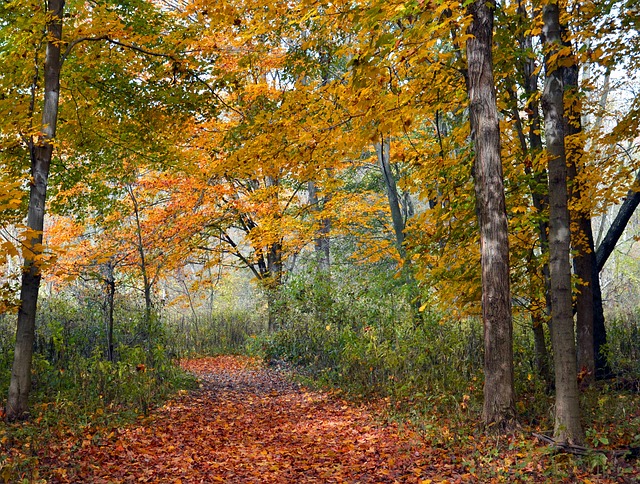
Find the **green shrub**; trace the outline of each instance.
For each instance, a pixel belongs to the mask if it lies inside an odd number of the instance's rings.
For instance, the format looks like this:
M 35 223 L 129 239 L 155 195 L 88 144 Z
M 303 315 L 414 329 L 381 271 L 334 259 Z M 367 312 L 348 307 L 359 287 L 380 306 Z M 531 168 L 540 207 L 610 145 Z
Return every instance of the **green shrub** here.
M 405 284 L 383 265 L 363 274 L 356 271 L 333 272 L 331 279 L 304 274 L 291 278 L 278 294 L 276 312 L 280 326 L 277 332 L 252 340 L 249 350 L 258 353 L 268 360 L 285 360 L 301 367 L 309 376 L 326 384 L 338 385 L 354 395 L 371 396 L 390 396 L 399 401 L 449 394 L 453 399 L 478 391 L 482 367 L 482 327 L 478 321 L 450 322 L 429 311 L 417 313 Z
M 63 294 L 42 298 L 38 311 L 34 352 L 32 363 L 32 386 L 31 399 L 34 404 L 56 402 L 66 408 L 74 408 L 78 414 L 89 414 L 100 408 L 115 407 L 135 413 L 145 413 L 149 408 L 186 383 L 184 373 L 172 363 L 172 358 L 177 353 L 173 348 L 165 346 L 168 339 L 159 324 L 151 340 L 148 340 L 148 325 L 143 324 L 142 312 L 124 301 L 118 307 L 114 328 L 115 352 L 114 361 L 106 361 L 106 335 L 99 304 L 81 298 L 73 299 Z M 15 315 L 2 315 L 0 319 L 0 333 L 8 337 L 2 339 L 0 358 L 3 370 L 0 374 L 0 405 L 5 400 L 8 389 L 12 362 L 14 336 L 10 336 L 15 329 Z
M 629 374 L 640 378 L 640 323 L 640 308 L 630 312 L 613 314 L 609 317 L 607 327 L 607 340 L 606 351 L 608 360 L 611 366 L 616 372 Z

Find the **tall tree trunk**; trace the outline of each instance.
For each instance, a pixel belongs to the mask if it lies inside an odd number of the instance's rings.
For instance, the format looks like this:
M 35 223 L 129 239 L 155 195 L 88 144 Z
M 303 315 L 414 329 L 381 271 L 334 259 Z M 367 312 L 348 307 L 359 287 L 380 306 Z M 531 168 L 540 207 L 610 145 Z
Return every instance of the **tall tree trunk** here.
M 469 31 L 473 37 L 467 41 L 468 84 L 471 126 L 476 155 L 475 166 L 475 188 L 480 231 L 482 279 L 482 307 L 484 327 L 484 371 L 485 375 L 483 417 L 484 424 L 499 431 L 510 429 L 515 423 L 511 305 L 509 263 L 508 231 L 500 150 L 500 136 L 493 71 L 492 47 L 493 41 L 493 13 L 496 3 L 492 0 L 476 0 L 468 7 L 473 18 Z
M 405 222 L 403 218 L 395 179 L 391 171 L 390 158 L 390 141 L 388 137 L 386 138 L 381 135 L 380 142 L 375 144 L 379 167 L 382 175 L 389 203 L 396 242 L 396 246 L 402 262 L 406 260 L 406 251 L 404 247 L 404 234 Z
M 275 331 L 277 328 L 277 321 L 274 309 L 278 291 L 282 283 L 283 268 L 282 255 L 282 242 L 280 241 L 273 243 L 268 247 L 266 255 L 266 274 L 264 279 L 267 285 L 268 321 L 268 327 L 269 331 Z M 279 179 L 269 176 L 265 176 L 265 183 L 266 187 L 279 187 Z M 272 200 L 274 213 L 279 213 L 279 205 L 277 191 L 273 196 Z
M 316 259 L 319 271 L 325 274 L 330 272 L 330 239 L 329 235 L 331 230 L 331 220 L 328 218 L 322 218 L 320 221 L 320 226 L 314 239 Z M 309 180 L 308 185 L 308 198 L 309 204 L 315 207 L 315 212 L 320 212 L 320 201 L 317 194 L 317 188 L 315 182 Z M 325 197 L 323 199 L 323 204 L 327 202 L 329 198 Z
M 113 338 L 114 322 L 114 310 L 115 288 L 114 268 L 112 262 L 110 262 L 104 265 L 104 280 L 106 291 L 104 310 L 105 322 L 107 337 L 107 357 L 108 361 L 114 361 L 114 342 Z
M 562 45 L 561 31 L 558 5 L 552 3 L 545 6 L 543 10 L 543 32 L 544 36 L 546 77 L 542 103 L 545 116 L 545 131 L 547 144 L 549 184 L 550 220 L 549 236 L 551 292 L 552 298 L 552 343 L 554 351 L 556 391 L 556 405 L 554 433 L 556 440 L 562 442 L 581 443 L 584 437 L 580 421 L 579 395 L 577 381 L 575 340 L 572 305 L 570 251 L 570 219 L 568 205 L 567 172 L 565 148 L 563 86 L 563 69 L 557 64 L 557 55 Z
M 27 222 L 27 226 L 29 230 L 23 251 L 24 261 L 17 326 L 14 359 L 6 409 L 7 418 L 13 420 L 26 415 L 28 411 L 28 398 L 31 387 L 31 367 L 35 330 L 35 324 L 38 294 L 41 280 L 40 260 L 43 253 L 43 233 L 46 193 L 53 150 L 53 141 L 56 133 L 59 99 L 61 62 L 60 51 L 64 0 L 49 0 L 47 6 L 48 16 L 47 28 L 49 39 L 46 50 L 45 67 L 45 88 L 41 132 L 37 140 L 30 140 L 31 168 L 31 181 Z
M 528 144 L 523 130 L 517 102 L 514 106 L 514 117 L 517 123 L 521 146 L 525 160 L 525 173 L 531 177 L 529 184 L 533 205 L 539 215 L 538 232 L 540 250 L 543 261 L 542 272 L 544 284 L 544 295 L 545 303 L 544 314 L 549 317 L 551 310 L 549 267 L 547 259 L 548 249 L 548 221 L 547 217 L 549 204 L 548 197 L 548 180 L 546 170 L 535 167 L 533 161 L 543 152 L 543 144 L 541 134 L 541 120 L 538 96 L 538 67 L 533 55 L 527 55 L 533 52 L 533 36 L 522 34 L 518 40 L 521 48 L 526 54 L 521 65 L 524 89 L 527 101 L 525 109 L 528 114 Z M 536 366 L 539 374 L 545 381 L 549 389 L 552 385 L 552 378 L 550 372 L 549 357 L 545 340 L 544 324 L 546 319 L 543 314 L 541 309 L 536 308 L 532 315 L 532 326 L 535 344 Z M 523 18 L 530 18 L 523 3 L 518 1 L 518 14 Z M 515 92 L 511 92 L 515 104 L 517 98 Z
M 140 208 L 132 186 L 128 185 L 128 191 L 133 204 L 136 227 L 137 249 L 140 260 L 139 265 L 143 282 L 143 291 L 145 304 L 144 311 L 144 323 L 147 334 L 147 351 L 151 357 L 152 339 L 154 332 L 153 303 L 152 298 L 152 288 L 153 282 L 149 276 L 149 274 L 144 243 L 140 215 Z
M 581 118 L 582 112 L 578 91 L 578 65 L 575 63 L 563 69 L 564 97 L 567 107 L 565 111 L 565 137 L 570 138 L 570 142 L 566 143 L 566 152 L 568 181 L 570 196 L 576 208 L 572 212 L 573 225 L 572 244 L 575 254 L 573 259 L 574 271 L 579 280 L 577 287 L 576 306 L 577 365 L 583 375 L 583 382 L 589 383 L 595 374 L 594 325 L 594 286 L 599 283 L 599 277 L 593 278 L 595 261 L 595 252 L 589 207 L 584 207 L 583 193 L 578 176 L 584 153 Z

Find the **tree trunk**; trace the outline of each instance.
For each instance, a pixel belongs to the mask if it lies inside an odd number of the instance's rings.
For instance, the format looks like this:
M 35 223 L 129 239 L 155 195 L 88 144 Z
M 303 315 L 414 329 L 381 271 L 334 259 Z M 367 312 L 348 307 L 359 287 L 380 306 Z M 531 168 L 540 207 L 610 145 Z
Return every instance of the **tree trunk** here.
M 276 309 L 277 294 L 281 283 L 282 270 L 282 266 L 280 244 L 274 244 L 269 247 L 267 254 L 267 261 L 266 272 L 264 281 L 265 285 L 267 299 L 268 319 L 268 332 L 275 332 L 278 328 Z
M 396 181 L 391 169 L 390 158 L 390 142 L 389 138 L 385 138 L 381 135 L 380 143 L 375 143 L 375 148 L 389 204 L 392 220 L 398 254 L 402 262 L 402 272 L 404 281 L 408 289 L 409 299 L 413 310 L 412 317 L 415 324 L 418 324 L 420 320 L 420 310 L 421 304 L 419 290 L 411 264 L 411 260 L 407 256 L 407 252 L 404 245 L 406 221 L 410 216 L 413 216 L 413 206 L 408 193 L 405 194 L 405 199 L 403 203 L 398 192 Z
M 276 297 L 275 290 L 269 287 L 267 287 L 265 292 L 267 300 L 268 327 L 267 328 L 269 333 L 275 332 L 278 328 L 277 320 L 276 307 Z
M 328 218 L 324 218 L 320 220 L 320 226 L 315 237 L 315 253 L 319 271 L 326 274 L 330 272 L 330 240 L 331 220 Z M 317 189 L 316 184 L 312 181 L 308 181 L 308 200 L 310 205 L 314 206 L 316 213 L 320 211 L 319 205 L 320 201 L 317 194 Z M 329 198 L 323 197 L 323 203 L 327 202 Z
M 532 326 L 534 338 L 534 342 L 535 360 L 536 368 L 540 376 L 545 382 L 548 390 L 552 389 L 552 380 L 549 367 L 549 359 L 547 351 L 544 328 L 544 321 L 546 319 L 540 311 L 535 311 L 532 316 Z
M 136 225 L 137 249 L 140 260 L 139 265 L 143 282 L 143 291 L 145 304 L 144 311 L 144 324 L 147 335 L 147 351 L 151 357 L 152 343 L 152 336 L 154 332 L 153 303 L 152 298 L 152 289 L 153 281 L 150 279 L 149 274 L 143 237 L 140 213 L 140 208 L 132 186 L 128 185 L 128 191 L 133 204 L 134 214 Z
M 577 287 L 576 310 L 577 368 L 583 373 L 583 380 L 586 384 L 592 381 L 596 373 L 595 362 L 594 331 L 595 308 L 594 299 L 594 291 L 596 284 L 599 289 L 599 275 L 594 272 L 595 262 L 592 231 L 590 218 L 583 214 L 577 216 L 577 235 L 579 239 L 574 248 L 576 252 L 573 261 L 574 271 L 579 280 Z
M 113 339 L 114 319 L 115 280 L 114 275 L 114 269 L 112 263 L 110 262 L 105 265 L 104 270 L 105 274 L 104 281 L 106 288 L 106 294 L 104 312 L 106 326 L 107 340 L 107 360 L 113 362 L 114 360 L 114 343 Z
M 549 236 L 551 292 L 552 300 L 552 341 L 555 363 L 556 405 L 554 434 L 557 441 L 577 444 L 582 442 L 584 437 L 580 421 L 579 395 L 577 381 L 575 340 L 572 305 L 570 251 L 570 219 L 568 205 L 567 172 L 565 148 L 563 86 L 562 67 L 558 66 L 557 60 L 551 61 L 557 54 L 562 45 L 558 4 L 547 4 L 543 10 L 543 32 L 544 36 L 546 77 L 542 103 L 545 116 L 545 131 L 547 144 L 549 184 L 550 220 Z
M 475 165 L 475 188 L 480 231 L 482 279 L 482 307 L 484 327 L 484 369 L 485 375 L 483 417 L 484 425 L 499 431 L 510 429 L 515 423 L 515 415 L 513 371 L 512 326 L 509 262 L 508 231 L 500 150 L 500 135 L 493 72 L 492 48 L 493 40 L 493 19 L 494 1 L 476 0 L 468 7 L 473 18 L 469 33 L 474 36 L 467 41 L 468 87 L 470 103 L 470 120 L 476 156 Z
M 566 152 L 568 181 L 570 196 L 576 206 L 570 217 L 574 220 L 572 239 L 572 245 L 575 252 L 573 261 L 574 271 L 579 280 L 577 287 L 576 304 L 577 367 L 583 375 L 583 381 L 587 384 L 591 382 L 595 374 L 594 327 L 594 299 L 593 295 L 594 285 L 600 281 L 593 279 L 593 267 L 595 263 L 595 252 L 591 222 L 590 209 L 583 206 L 582 188 L 578 179 L 578 174 L 584 153 L 584 142 L 581 138 L 582 132 L 581 117 L 582 111 L 578 93 L 578 65 L 574 61 L 573 65 L 563 68 L 564 96 L 568 107 L 565 111 L 565 137 L 571 137 L 571 141 L 566 146 Z
M 266 283 L 268 310 L 268 327 L 269 331 L 275 331 L 278 327 L 274 307 L 277 297 L 278 290 L 282 282 L 283 269 L 282 252 L 282 242 L 278 241 L 268 246 L 266 256 L 266 272 L 264 275 L 264 282 Z M 279 187 L 279 179 L 269 176 L 265 176 L 265 183 L 266 187 Z M 278 202 L 278 196 L 276 192 L 272 200 L 274 213 L 278 213 L 279 209 Z
M 593 340 L 594 338 L 595 378 L 609 378 L 613 373 L 608 361 L 605 351 L 607 340 L 602 300 L 602 296 L 598 269 L 595 263 L 592 267 L 593 272 L 592 279 L 595 281 L 593 289 L 594 317 L 593 325 L 594 333 Z
M 640 171 L 638 171 L 635 178 L 632 188 L 628 192 L 614 220 L 608 230 L 604 238 L 600 244 L 596 252 L 596 259 L 597 271 L 600 272 L 613 251 L 616 245 L 623 233 L 631 217 L 640 203 Z
M 63 0 L 48 0 L 47 10 L 50 16 L 47 25 L 49 39 L 46 50 L 45 67 L 45 88 L 41 132 L 37 140 L 30 140 L 31 166 L 31 182 L 27 222 L 28 232 L 23 250 L 24 261 L 17 326 L 14 359 L 6 409 L 6 417 L 11 420 L 25 416 L 28 411 L 28 398 L 31 387 L 31 367 L 35 329 L 37 302 L 41 278 L 40 260 L 43 253 L 43 234 L 46 194 L 58 114 L 61 63 L 60 48 L 62 36 Z
M 281 243 L 275 243 L 270 246 L 267 255 L 267 280 L 266 278 L 267 288 L 268 318 L 268 330 L 272 332 L 278 329 L 277 315 L 275 311 L 275 304 L 277 300 L 278 291 L 282 282 L 282 271 L 283 269 L 281 255 Z
M 406 251 L 404 247 L 404 233 L 405 223 L 403 218 L 395 179 L 391 171 L 390 160 L 390 140 L 381 136 L 380 142 L 375 144 L 378 161 L 389 203 L 396 242 L 396 246 L 402 262 L 406 260 Z
M 529 184 L 533 205 L 539 215 L 538 232 L 541 257 L 545 261 L 542 265 L 542 274 L 544 283 L 545 313 L 548 318 L 551 312 L 549 265 L 546 257 L 549 251 L 548 240 L 548 230 L 549 226 L 547 217 L 549 204 L 548 195 L 548 180 L 546 170 L 533 167 L 533 160 L 543 152 L 543 144 L 541 134 L 541 121 L 538 96 L 538 67 L 534 57 L 526 54 L 521 67 L 522 71 L 524 88 L 527 101 L 525 109 L 528 114 L 529 129 L 528 138 L 529 145 L 527 150 L 527 141 L 519 121 L 520 140 L 525 158 L 525 173 L 532 177 Z M 539 374 L 546 382 L 547 388 L 551 388 L 553 383 L 550 372 L 549 357 L 545 342 L 544 325 L 545 319 L 540 309 L 535 309 L 532 315 L 532 323 L 535 343 L 536 365 Z M 519 39 L 520 48 L 526 53 L 533 52 L 533 40 L 531 35 L 522 35 Z M 529 17 L 524 5 L 519 1 L 518 8 L 518 14 L 523 18 Z M 516 104 L 514 113 L 514 117 L 519 120 L 519 112 Z M 514 92 L 512 98 L 517 99 Z
M 628 192 L 615 218 L 595 254 L 595 262 L 592 276 L 594 283 L 593 291 L 594 301 L 594 319 L 593 323 L 594 337 L 595 371 L 596 378 L 607 378 L 613 373 L 606 358 L 605 350 L 607 339 L 604 315 L 602 304 L 602 296 L 599 281 L 599 275 L 605 264 L 623 233 L 631 217 L 640 203 L 640 192 L 638 188 L 640 184 L 640 171 L 638 171 L 632 187 Z

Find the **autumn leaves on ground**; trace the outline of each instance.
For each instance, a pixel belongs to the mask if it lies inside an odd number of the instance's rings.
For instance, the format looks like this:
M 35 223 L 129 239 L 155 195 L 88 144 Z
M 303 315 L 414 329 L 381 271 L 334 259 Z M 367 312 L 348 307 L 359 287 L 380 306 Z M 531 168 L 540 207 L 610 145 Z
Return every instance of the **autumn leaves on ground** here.
M 248 359 L 236 357 L 219 357 L 185 361 L 184 367 L 200 376 L 201 388 L 193 394 L 183 394 L 156 411 L 137 425 L 114 431 L 98 440 L 88 434 L 77 450 L 69 446 L 70 442 L 50 445 L 41 462 L 50 470 L 52 482 L 353 482 L 428 482 L 432 479 L 470 480 L 472 476 L 451 465 L 451 458 L 434 449 L 427 451 L 416 433 L 377 421 L 370 412 L 327 393 L 309 391 Z
M 182 366 L 200 376 L 201 388 L 192 394 L 184 393 L 133 426 L 115 430 L 104 436 L 88 433 L 80 443 L 74 438 L 49 444 L 39 457 L 50 482 L 363 482 L 430 482 L 427 478 L 469 480 L 472 474 L 462 474 L 450 463 L 451 458 L 434 449 L 427 451 L 416 433 L 378 422 L 368 411 L 326 393 L 308 391 L 287 380 L 273 370 L 265 369 L 252 360 L 238 357 L 219 357 L 185 361 Z
M 453 405 L 446 414 L 435 407 L 412 426 L 404 414 L 400 419 L 387 398 L 363 404 L 342 397 L 339 392 L 311 390 L 298 383 L 287 373 L 253 358 L 241 356 L 218 356 L 181 361 L 182 367 L 197 376 L 198 382 L 194 389 L 180 391 L 170 400 L 125 425 L 107 406 L 90 415 L 76 415 L 73 427 L 56 417 L 65 405 L 64 401 L 47 405 L 56 409 L 49 417 L 38 405 L 31 420 L 0 429 L 0 449 L 7 452 L 0 462 L 0 482 L 59 483 L 119 483 L 142 482 L 194 483 L 207 482 L 250 483 L 421 483 L 578 482 L 636 482 L 640 476 L 632 461 L 604 461 L 596 455 L 580 462 L 565 454 L 557 454 L 531 437 L 530 430 L 523 425 L 521 431 L 509 436 L 493 436 L 470 423 L 478 420 L 474 414 L 464 416 L 465 401 L 460 402 L 461 415 L 457 415 Z M 614 430 L 602 428 L 602 433 L 614 437 Z M 138 372 L 152 372 L 139 364 Z M 621 442 L 610 442 L 619 447 Z

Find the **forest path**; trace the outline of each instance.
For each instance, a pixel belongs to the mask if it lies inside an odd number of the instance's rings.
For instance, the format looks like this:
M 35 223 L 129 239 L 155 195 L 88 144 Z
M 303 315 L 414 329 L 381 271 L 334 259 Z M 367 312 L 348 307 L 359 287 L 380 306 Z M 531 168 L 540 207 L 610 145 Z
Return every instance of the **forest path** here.
M 60 462 L 51 482 L 88 482 L 99 483 L 142 482 L 193 483 L 205 482 L 256 483 L 392 483 L 471 482 L 471 475 L 460 475 L 444 449 L 427 448 L 418 435 L 406 429 L 401 430 L 394 424 L 380 423 L 368 409 L 347 402 L 330 393 L 311 391 L 289 381 L 275 370 L 262 367 L 252 360 L 242 357 L 222 356 L 184 361 L 183 366 L 197 375 L 201 383 L 200 390 L 177 397 L 134 426 L 116 430 L 97 442 L 86 440 L 73 455 Z

